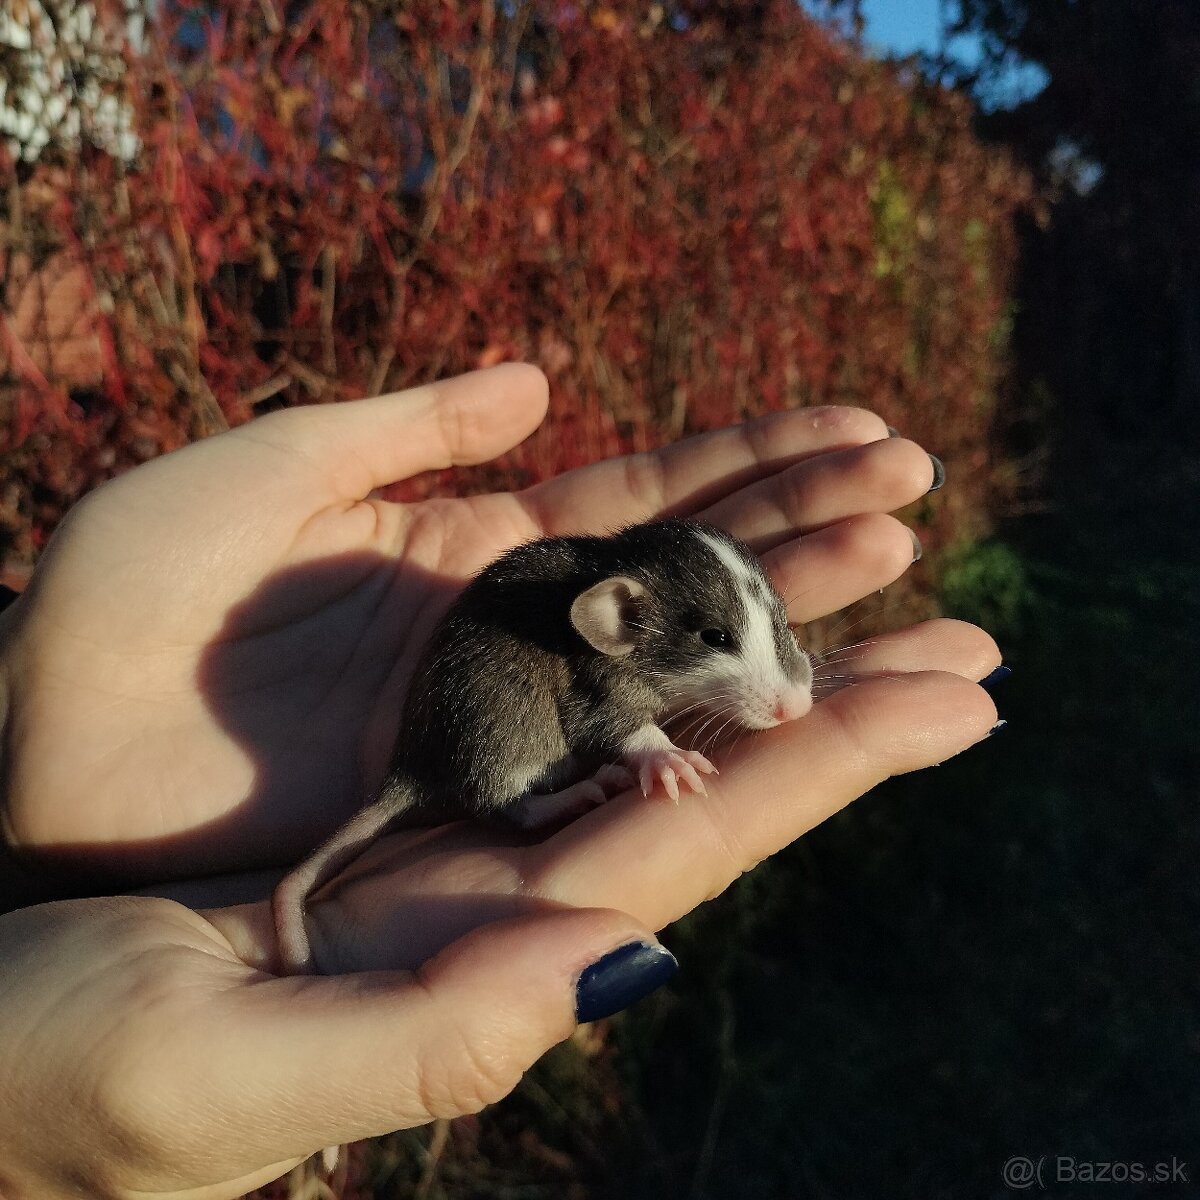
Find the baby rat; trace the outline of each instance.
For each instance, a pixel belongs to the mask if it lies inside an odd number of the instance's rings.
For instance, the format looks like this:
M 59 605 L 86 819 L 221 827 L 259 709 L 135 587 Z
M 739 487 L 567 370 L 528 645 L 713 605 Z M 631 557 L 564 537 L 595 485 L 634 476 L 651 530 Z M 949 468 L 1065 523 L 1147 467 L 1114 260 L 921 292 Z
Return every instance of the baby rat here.
M 702 754 L 676 747 L 657 722 L 676 713 L 712 710 L 748 729 L 764 729 L 801 716 L 811 708 L 812 667 L 788 626 L 783 602 L 750 547 L 722 530 L 693 520 L 669 519 L 634 525 L 613 535 L 548 538 L 515 547 L 483 570 L 463 591 L 436 627 L 417 665 L 404 706 L 391 766 L 378 796 L 280 882 L 272 898 L 282 963 L 291 972 L 312 969 L 303 909 L 309 893 L 359 854 L 393 819 L 422 803 L 449 802 L 480 814 L 499 812 L 530 829 L 576 815 L 637 782 L 647 797 L 658 783 L 677 801 L 681 784 L 703 793 L 703 776 L 716 770 Z

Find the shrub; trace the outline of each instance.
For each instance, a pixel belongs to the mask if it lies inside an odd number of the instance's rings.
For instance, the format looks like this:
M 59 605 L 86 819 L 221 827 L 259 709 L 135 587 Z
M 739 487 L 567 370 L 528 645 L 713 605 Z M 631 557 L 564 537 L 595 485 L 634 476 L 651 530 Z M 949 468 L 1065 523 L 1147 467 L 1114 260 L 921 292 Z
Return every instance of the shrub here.
M 1 439 L 0 530 L 10 558 L 30 560 L 66 507 L 85 490 L 130 464 L 275 406 L 353 397 L 517 357 L 538 362 L 552 379 L 552 419 L 522 448 L 455 487 L 523 484 L 591 458 L 645 448 L 767 410 L 812 403 L 865 403 L 948 460 L 957 502 L 924 511 L 927 543 L 978 520 L 991 466 L 986 436 L 1006 329 L 1005 294 L 1014 251 L 1011 218 L 1027 186 L 1007 161 L 972 138 L 968 103 L 898 67 L 870 62 L 787 2 L 674 9 L 621 2 L 604 5 L 312 1 L 223 7 L 175 0 L 139 40 L 124 37 L 119 0 L 100 0 L 92 57 L 73 62 L 111 102 L 106 123 L 81 89 L 79 135 L 52 140 L 27 162 L 7 161 L 0 366 L 7 420 Z M 55 272 L 74 278 L 77 321 L 28 293 Z M 67 322 L 75 334 L 75 359 L 57 358 L 38 336 Z M 112 135 L 113 111 L 128 114 L 121 139 Z M 445 481 L 421 480 L 406 491 L 423 495 Z

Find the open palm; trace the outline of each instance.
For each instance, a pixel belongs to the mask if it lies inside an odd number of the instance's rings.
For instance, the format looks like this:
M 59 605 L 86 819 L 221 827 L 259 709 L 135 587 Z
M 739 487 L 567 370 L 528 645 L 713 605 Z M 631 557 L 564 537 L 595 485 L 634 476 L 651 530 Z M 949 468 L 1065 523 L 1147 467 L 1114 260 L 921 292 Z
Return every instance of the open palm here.
M 457 589 L 484 564 L 515 543 L 545 534 L 607 529 L 664 512 L 700 513 L 759 548 L 798 621 L 813 619 L 892 581 L 912 559 L 909 535 L 886 511 L 915 499 L 930 485 L 930 460 L 913 443 L 886 439 L 878 417 L 853 409 L 804 410 L 682 442 L 662 452 L 599 464 L 517 494 L 396 505 L 374 498 L 375 489 L 420 471 L 489 459 L 524 438 L 545 414 L 545 381 L 535 369 L 511 365 L 372 401 L 281 412 L 150 463 L 92 493 L 66 519 L 5 626 L 8 718 L 2 815 L 12 844 L 43 850 L 123 879 L 192 875 L 292 861 L 364 801 L 385 771 L 408 675 L 430 629 Z

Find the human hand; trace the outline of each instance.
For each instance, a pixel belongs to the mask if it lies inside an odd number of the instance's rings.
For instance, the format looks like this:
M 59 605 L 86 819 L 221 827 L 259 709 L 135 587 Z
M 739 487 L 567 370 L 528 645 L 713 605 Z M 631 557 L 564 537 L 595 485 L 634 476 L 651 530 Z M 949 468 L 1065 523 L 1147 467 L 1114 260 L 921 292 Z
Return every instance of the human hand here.
M 1 667 L 7 703 L 4 817 L 10 839 L 141 877 L 246 866 L 293 857 L 360 803 L 384 769 L 407 674 L 428 630 L 463 580 L 510 544 L 540 534 L 610 526 L 671 510 L 721 522 L 759 548 L 798 622 L 837 608 L 893 580 L 912 559 L 908 532 L 882 512 L 918 497 L 933 477 L 927 456 L 857 410 L 805 410 L 569 475 L 519 495 L 395 507 L 365 497 L 403 470 L 483 458 L 520 438 L 541 417 L 545 387 L 536 372 L 512 367 L 362 404 L 282 414 L 145 466 L 92 496 L 64 525 L 24 598 L 4 617 Z M 863 645 L 837 664 L 839 689 L 802 721 L 743 740 L 708 793 L 677 807 L 629 794 L 531 846 L 515 834 L 464 824 L 384 838 L 311 903 L 317 958 L 330 973 L 425 964 L 417 979 L 385 973 L 275 979 L 274 927 L 266 901 L 205 913 L 143 898 L 33 907 L 0 920 L 0 956 L 13 967 L 0 986 L 0 1054 L 30 1067 L 5 1073 L 0 1091 L 0 1191 L 52 1197 L 84 1184 L 98 1194 L 239 1195 L 322 1146 L 474 1108 L 508 1090 L 526 1064 L 571 1028 L 570 989 L 584 963 L 673 919 L 882 778 L 945 758 L 981 738 L 996 714 L 976 680 L 999 660 L 986 634 L 955 622 L 934 622 Z M 51 1113 L 58 1153 L 44 1154 L 37 1114 Z M 575 908 L 612 902 L 635 915 Z
M 621 913 L 541 909 L 468 936 L 412 975 L 395 972 L 333 978 L 275 978 L 244 960 L 238 946 L 255 944 L 239 912 L 197 913 L 165 900 L 126 897 L 40 905 L 0 917 L 0 1192 L 7 1200 L 178 1198 L 213 1200 L 243 1196 L 328 1145 L 476 1111 L 507 1093 L 537 1056 L 572 1032 L 576 1021 L 609 1013 L 663 982 L 675 965 L 642 927 Z
M 110 872 L 120 882 L 231 870 L 294 860 L 359 806 L 385 773 L 407 676 L 434 621 L 466 579 L 509 546 L 536 536 L 608 527 L 666 512 L 695 514 L 726 526 L 760 550 L 798 622 L 832 611 L 894 580 L 912 560 L 910 534 L 885 512 L 915 499 L 929 487 L 933 471 L 926 453 L 910 442 L 887 438 L 878 417 L 853 409 L 804 409 L 678 443 L 667 450 L 587 467 L 521 493 L 398 505 L 372 498 L 373 490 L 415 471 L 490 458 L 525 437 L 545 413 L 546 382 L 534 368 L 510 365 L 377 400 L 281 412 L 146 464 L 89 495 L 62 523 L 22 599 L 5 616 L 0 678 L 8 703 L 0 812 L 9 842 Z M 940 669 L 979 677 L 999 659 L 986 635 L 938 626 L 904 642 L 906 670 Z M 942 707 L 912 713 L 921 729 L 934 732 Z M 851 721 L 873 723 L 869 691 Z M 934 690 L 941 697 L 962 684 L 946 677 Z M 949 720 L 959 743 L 970 739 L 960 720 Z M 931 745 L 938 738 L 915 729 L 908 735 Z

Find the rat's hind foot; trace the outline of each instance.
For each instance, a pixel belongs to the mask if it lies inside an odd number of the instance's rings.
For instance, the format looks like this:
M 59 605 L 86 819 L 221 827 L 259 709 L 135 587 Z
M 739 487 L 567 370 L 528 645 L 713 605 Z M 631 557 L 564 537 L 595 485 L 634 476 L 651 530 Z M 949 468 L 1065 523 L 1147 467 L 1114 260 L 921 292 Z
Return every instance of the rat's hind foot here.
M 547 826 L 560 824 L 581 815 L 607 800 L 608 794 L 602 786 L 593 779 L 588 779 L 573 784 L 559 792 L 547 795 L 527 795 L 514 802 L 504 815 L 516 825 L 527 830 L 536 830 Z
M 591 778 L 579 781 L 556 793 L 527 795 L 515 802 L 508 814 L 514 823 L 525 829 L 536 829 L 573 819 L 615 796 L 636 786 L 637 780 L 631 772 L 620 764 L 605 764 L 599 768 Z
M 636 786 L 638 781 L 635 775 L 624 766 L 615 763 L 602 765 L 594 774 L 593 779 L 604 791 L 607 798 L 615 796 Z

